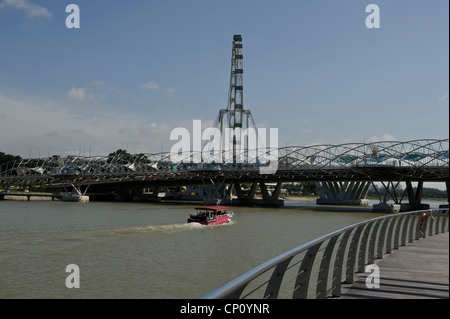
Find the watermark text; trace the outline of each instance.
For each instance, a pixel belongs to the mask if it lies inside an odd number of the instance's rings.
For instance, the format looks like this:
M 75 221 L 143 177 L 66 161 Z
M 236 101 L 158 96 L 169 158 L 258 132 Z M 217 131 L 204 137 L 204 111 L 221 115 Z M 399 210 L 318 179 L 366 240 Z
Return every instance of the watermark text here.
M 259 164 L 259 169 L 261 174 L 273 174 L 277 171 L 278 165 L 278 128 L 272 128 L 268 129 L 264 128 L 225 128 L 223 132 L 219 129 L 214 127 L 208 127 L 202 131 L 201 120 L 193 120 L 192 134 L 187 128 L 179 127 L 172 130 L 170 136 L 170 140 L 177 141 L 172 147 L 170 151 L 170 160 L 175 163 L 222 163 L 229 164 L 250 163 Z

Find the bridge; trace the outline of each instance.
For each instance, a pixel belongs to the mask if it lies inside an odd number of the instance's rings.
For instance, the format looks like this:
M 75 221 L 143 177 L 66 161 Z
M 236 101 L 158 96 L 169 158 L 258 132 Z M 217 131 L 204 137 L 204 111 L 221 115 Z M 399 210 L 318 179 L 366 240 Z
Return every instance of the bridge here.
M 369 186 L 379 181 L 387 190 L 379 196 L 380 204 L 393 200 L 400 205 L 403 200 L 408 200 L 408 205 L 420 205 L 422 182 L 446 182 L 448 195 L 449 167 L 449 140 L 425 139 L 405 142 L 386 141 L 367 144 L 355 143 L 336 145 L 291 146 L 278 149 L 278 164 L 276 172 L 272 174 L 261 173 L 260 168 L 265 165 L 255 162 L 239 163 L 175 163 L 170 160 L 170 153 L 140 154 L 125 159 L 122 155 L 85 157 L 81 156 L 55 157 L 40 159 L 25 159 L 0 166 L 0 184 L 4 190 L 22 188 L 32 185 L 39 185 L 46 191 L 59 191 L 66 189 L 81 195 L 111 194 L 118 195 L 123 194 L 144 195 L 145 190 L 151 190 L 146 196 L 156 199 L 159 191 L 168 186 L 203 185 L 210 193 L 205 198 L 217 200 L 226 200 L 231 194 L 232 189 L 236 196 L 234 204 L 257 204 L 256 190 L 259 186 L 262 196 L 261 203 L 265 205 L 280 205 L 279 196 L 282 182 L 316 182 L 321 196 L 317 203 L 348 204 L 351 200 L 360 203 L 365 197 Z M 405 182 L 407 186 L 400 195 L 397 188 L 400 182 Z M 270 193 L 267 186 L 270 182 L 276 187 Z M 243 184 L 249 185 L 249 191 L 244 193 Z M 413 188 L 413 182 L 417 182 L 418 187 Z M 195 155 L 188 152 L 187 158 Z
M 258 143 L 251 144 L 250 134 L 242 134 L 256 128 L 251 111 L 244 108 L 243 91 L 243 48 L 241 35 L 233 35 L 229 92 L 227 108 L 220 110 L 215 126 L 222 136 L 228 136 L 228 140 L 220 141 L 219 155 L 225 155 L 213 161 L 204 157 L 210 153 L 210 149 L 201 148 L 202 140 L 197 144 L 201 150 L 148 154 L 99 156 L 86 157 L 82 156 L 53 157 L 40 159 L 27 159 L 4 164 L 0 168 L 0 185 L 4 190 L 0 195 L 0 199 L 4 199 L 8 192 L 33 186 L 55 194 L 63 191 L 72 193 L 69 200 L 98 196 L 158 201 L 158 193 L 168 186 L 202 186 L 203 202 L 242 205 L 267 205 L 282 206 L 284 201 L 279 198 L 283 182 L 315 182 L 320 196 L 316 204 L 343 205 L 367 205 L 366 196 L 370 186 L 380 182 L 385 191 L 378 193 L 380 203 L 374 206 L 374 210 L 395 211 L 427 208 L 421 202 L 421 194 L 424 182 L 446 182 L 448 199 L 449 195 L 449 139 L 424 139 L 408 141 L 389 141 L 369 143 L 351 143 L 336 145 L 293 146 L 261 148 Z M 406 188 L 400 191 L 399 183 L 406 183 Z M 255 198 L 258 190 L 263 198 Z M 276 168 L 273 172 L 267 167 Z

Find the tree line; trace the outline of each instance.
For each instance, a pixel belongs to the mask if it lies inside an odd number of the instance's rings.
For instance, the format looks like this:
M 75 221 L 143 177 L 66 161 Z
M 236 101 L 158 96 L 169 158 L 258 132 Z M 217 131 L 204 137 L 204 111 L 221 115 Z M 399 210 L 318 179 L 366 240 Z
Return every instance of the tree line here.
M 316 186 L 314 182 L 303 182 L 299 183 L 285 183 L 282 188 L 286 189 L 287 194 L 292 195 L 317 196 L 318 194 Z M 113 152 L 108 155 L 108 162 L 110 162 L 115 158 L 119 160 L 119 162 L 127 163 L 136 161 L 138 159 L 142 160 L 145 156 L 145 154 L 141 154 L 133 155 L 129 153 L 125 150 L 120 149 L 114 152 Z M 441 190 L 433 188 L 426 188 L 424 187 L 422 191 L 422 198 L 447 198 L 447 193 L 445 190 Z M 8 162 L 16 161 L 20 161 L 22 158 L 19 156 L 0 152 L 0 166 Z M 372 188 L 368 192 L 368 197 L 378 197 L 376 190 Z M 384 196 L 385 191 L 382 187 L 378 190 L 379 196 Z
M 4 152 L 0 152 L 0 166 L 8 162 L 15 161 L 20 161 L 22 158 L 19 156 L 17 156 L 9 154 L 5 154 Z
M 447 197 L 447 193 L 445 190 L 441 190 L 434 188 L 428 188 L 424 187 L 422 190 L 422 198 L 441 198 L 446 199 Z M 368 192 L 367 197 L 372 198 L 378 198 L 378 195 L 376 190 L 372 188 Z M 385 195 L 386 191 L 384 188 L 378 188 L 378 192 L 382 198 Z M 413 189 L 415 193 L 416 191 L 416 187 L 414 187 Z

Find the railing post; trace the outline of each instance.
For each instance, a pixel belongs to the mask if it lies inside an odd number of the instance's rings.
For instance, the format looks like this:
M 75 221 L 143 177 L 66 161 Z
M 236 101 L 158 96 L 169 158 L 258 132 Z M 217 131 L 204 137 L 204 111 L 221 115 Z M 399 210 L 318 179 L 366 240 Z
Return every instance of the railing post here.
M 416 229 L 415 224 L 416 226 L 417 218 L 417 213 L 412 213 L 409 215 L 410 217 L 409 231 L 408 238 L 408 243 L 412 243 L 414 239 L 414 232 Z
M 345 254 L 348 241 L 353 230 L 353 228 L 348 230 L 343 234 L 341 239 L 336 253 L 336 257 L 333 274 L 331 297 L 341 297 L 341 290 L 342 274 L 343 266 L 345 258 Z
M 329 269 L 331 261 L 331 257 L 337 240 L 340 235 L 336 235 L 329 239 L 329 240 L 324 252 L 320 265 L 316 288 L 316 294 L 315 299 L 326 299 L 327 288 L 329 276 Z
M 386 239 L 386 254 L 390 254 L 392 250 L 392 241 L 394 232 L 393 231 L 395 224 L 396 220 L 395 216 L 390 216 L 389 219 L 389 224 L 388 231 Z
M 367 256 L 368 258 L 367 264 L 372 264 L 374 263 L 375 255 L 375 251 L 376 239 L 381 220 L 377 220 L 373 225 L 371 228 L 372 228 L 372 230 L 369 243 Z
M 406 246 L 406 239 L 408 230 L 408 226 L 410 221 L 411 214 L 408 214 L 403 217 L 404 222 L 403 224 L 401 238 L 401 246 Z
M 399 247 L 399 236 L 403 220 L 403 215 L 398 215 L 393 218 L 395 218 L 397 222 L 395 231 L 394 236 L 394 242 L 393 249 L 397 250 Z
M 446 215 L 447 231 L 450 231 L 450 221 L 449 210 L 447 209 Z
M 313 264 L 318 250 L 322 243 L 321 242 L 309 248 L 306 253 L 303 260 L 300 265 L 298 274 L 296 280 L 292 297 L 294 299 L 306 299 L 307 297 L 310 278 Z
M 440 211 L 443 216 L 442 220 L 441 231 L 443 234 L 446 230 L 445 229 L 445 227 L 448 221 L 449 217 L 448 210 L 447 211 L 443 210 Z
M 356 264 L 356 254 L 357 252 L 362 231 L 365 225 L 363 224 L 357 227 L 352 237 L 352 238 L 349 249 L 346 268 L 345 283 L 353 284 L 354 282 L 354 275 Z
M 428 234 L 429 236 L 433 236 L 434 235 L 433 232 L 433 228 L 435 221 L 435 217 L 433 216 L 433 212 L 431 209 L 429 212 L 429 217 L 430 223 L 428 229 Z
M 386 240 L 386 232 L 388 227 L 389 221 L 388 219 L 382 219 L 381 222 L 382 223 L 381 228 L 378 239 L 377 245 L 377 249 L 376 258 L 378 259 L 382 259 L 383 257 L 383 252 Z
M 275 299 L 278 297 L 279 291 L 283 277 L 288 266 L 293 257 L 291 257 L 282 262 L 277 265 L 272 273 L 271 277 L 267 286 L 264 294 L 264 298 L 271 299 Z
M 372 227 L 373 222 L 368 222 L 370 223 L 367 223 L 363 233 L 361 239 L 360 245 L 358 251 L 358 259 L 357 272 L 361 273 L 365 272 L 365 266 L 366 248 L 368 244 L 368 239 L 370 231 Z
M 434 231 L 436 235 L 439 234 L 439 229 L 441 218 L 441 212 L 440 210 L 436 210 L 435 213 L 436 219 L 437 219 L 435 223 L 435 229 Z

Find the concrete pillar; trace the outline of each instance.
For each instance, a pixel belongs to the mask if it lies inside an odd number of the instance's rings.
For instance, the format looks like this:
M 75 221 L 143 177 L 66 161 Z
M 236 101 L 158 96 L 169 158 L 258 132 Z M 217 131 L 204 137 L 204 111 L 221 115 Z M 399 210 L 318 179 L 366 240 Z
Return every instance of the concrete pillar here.
M 238 198 L 239 199 L 243 199 L 244 196 L 243 195 L 242 189 L 239 182 L 238 181 L 234 181 L 233 184 L 236 195 Z
M 248 198 L 250 199 L 254 199 L 256 192 L 257 187 L 257 183 L 255 182 L 253 182 L 248 194 Z
M 267 188 L 266 184 L 264 182 L 260 182 L 259 184 L 260 186 L 261 194 L 264 200 L 268 200 L 270 198 Z
M 370 183 L 366 181 L 354 181 L 352 182 L 317 182 L 316 184 L 320 198 L 316 202 L 317 204 L 332 205 L 368 205 L 369 203 L 367 199 L 365 199 Z
M 235 181 L 233 184 L 236 194 L 238 198 L 232 200 L 232 205 L 255 206 L 273 206 L 278 207 L 284 205 L 284 200 L 281 200 L 278 198 L 281 191 L 281 182 L 277 183 L 272 195 L 270 195 L 265 182 L 253 182 L 247 196 L 244 196 L 239 182 Z M 255 198 L 256 189 L 259 183 L 261 194 L 263 198 L 259 199 Z
M 278 182 L 271 197 L 274 199 L 278 199 L 279 196 L 281 191 L 281 187 L 282 183 L 280 182 Z

